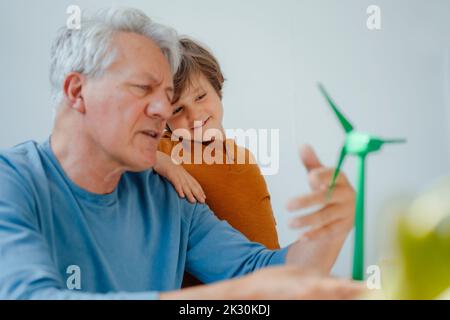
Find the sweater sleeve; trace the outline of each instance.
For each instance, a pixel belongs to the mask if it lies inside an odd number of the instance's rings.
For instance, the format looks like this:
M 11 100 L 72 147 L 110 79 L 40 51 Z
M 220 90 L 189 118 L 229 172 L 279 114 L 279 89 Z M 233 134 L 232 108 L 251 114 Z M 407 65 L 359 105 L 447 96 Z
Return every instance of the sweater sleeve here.
M 220 221 L 211 211 L 206 205 L 197 204 L 195 208 L 191 223 L 188 246 L 186 268 L 188 272 L 203 282 L 208 283 L 241 276 L 265 267 L 284 264 L 288 247 L 278 250 L 270 250 L 258 243 L 249 241 L 246 237 L 232 227 L 225 221 Z

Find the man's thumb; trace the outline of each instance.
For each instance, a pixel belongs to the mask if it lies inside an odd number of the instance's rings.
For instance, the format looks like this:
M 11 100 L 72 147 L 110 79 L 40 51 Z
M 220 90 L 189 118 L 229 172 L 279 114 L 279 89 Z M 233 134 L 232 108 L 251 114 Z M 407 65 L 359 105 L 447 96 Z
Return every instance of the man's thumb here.
M 300 152 L 300 156 L 303 163 L 308 172 L 314 169 L 323 167 L 322 163 L 321 163 L 312 147 L 309 145 L 303 145 L 301 148 Z

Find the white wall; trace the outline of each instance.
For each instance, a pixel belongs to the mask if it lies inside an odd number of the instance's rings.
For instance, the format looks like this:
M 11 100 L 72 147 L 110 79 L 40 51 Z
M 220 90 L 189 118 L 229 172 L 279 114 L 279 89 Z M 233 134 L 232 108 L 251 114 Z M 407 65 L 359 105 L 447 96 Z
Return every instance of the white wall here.
M 446 103 L 450 86 L 447 80 L 450 69 L 446 64 L 450 39 L 450 2 L 444 0 L 416 1 L 396 0 L 265 1 L 149 0 L 121 1 L 51 1 L 1 0 L 0 5 L 0 99 L 0 148 L 8 147 L 27 139 L 42 140 L 50 133 L 52 112 L 49 102 L 48 59 L 50 46 L 57 27 L 65 25 L 67 5 L 74 4 L 92 10 L 112 4 L 118 4 L 140 8 L 157 21 L 172 25 L 181 33 L 190 35 L 206 43 L 217 55 L 228 80 L 224 92 L 225 126 L 229 128 L 280 128 L 280 169 L 277 175 L 267 177 L 282 244 L 287 244 L 296 238 L 297 232 L 287 229 L 287 222 L 291 215 L 284 210 L 288 198 L 308 191 L 305 172 L 298 160 L 298 146 L 305 141 L 313 144 L 324 163 L 334 165 L 343 137 L 342 132 L 314 85 L 320 79 L 358 128 L 384 136 L 408 137 L 408 145 L 387 147 L 380 153 L 369 157 L 367 180 L 367 264 L 376 263 L 379 256 L 379 246 L 385 230 L 380 218 L 384 204 L 396 194 L 419 191 L 428 181 L 448 172 L 450 107 Z M 381 6 L 382 31 L 369 31 L 366 27 L 366 9 L 371 3 Z M 348 241 L 334 270 L 336 274 L 349 275 L 352 244 Z M 351 158 L 345 165 L 345 171 L 354 180 L 354 162 Z

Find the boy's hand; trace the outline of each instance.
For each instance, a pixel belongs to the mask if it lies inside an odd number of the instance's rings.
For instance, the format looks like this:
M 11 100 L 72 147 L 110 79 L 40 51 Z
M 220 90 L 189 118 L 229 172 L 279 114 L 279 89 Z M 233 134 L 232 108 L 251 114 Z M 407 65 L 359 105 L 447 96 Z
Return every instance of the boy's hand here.
M 169 180 L 173 185 L 178 193 L 180 197 L 188 199 L 192 204 L 199 200 L 200 203 L 204 203 L 206 199 L 206 196 L 202 188 L 198 182 L 180 165 L 173 163 L 170 157 L 163 152 L 157 151 L 157 156 L 156 163 L 153 168 L 157 173 L 163 176 Z

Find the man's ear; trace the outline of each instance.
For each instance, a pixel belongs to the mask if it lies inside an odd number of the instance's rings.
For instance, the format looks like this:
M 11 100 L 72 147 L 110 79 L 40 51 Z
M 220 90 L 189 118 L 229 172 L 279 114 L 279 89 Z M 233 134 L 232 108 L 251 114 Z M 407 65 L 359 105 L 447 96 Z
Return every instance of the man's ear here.
M 69 107 L 81 113 L 85 113 L 85 108 L 84 99 L 82 95 L 82 89 L 85 82 L 85 77 L 81 74 L 77 72 L 71 72 L 65 77 L 63 91 L 64 89 L 64 95 Z

